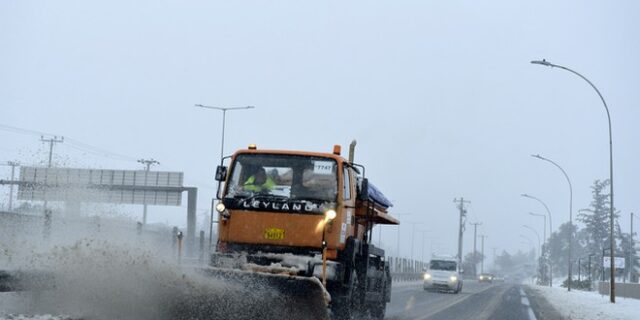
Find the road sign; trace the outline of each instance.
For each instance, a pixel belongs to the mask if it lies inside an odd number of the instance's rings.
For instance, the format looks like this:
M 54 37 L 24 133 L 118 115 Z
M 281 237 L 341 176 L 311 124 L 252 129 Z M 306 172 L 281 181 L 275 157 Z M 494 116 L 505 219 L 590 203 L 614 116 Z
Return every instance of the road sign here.
M 183 172 L 167 172 L 136 170 L 79 169 L 71 168 L 20 167 L 20 185 L 19 183 L 18 199 L 23 200 L 90 202 L 100 202 L 126 204 L 170 205 L 175 206 L 181 205 L 183 186 Z
M 625 258 L 623 257 L 614 257 L 614 265 L 616 269 L 624 269 L 625 265 Z M 604 256 L 603 259 L 603 267 L 605 268 L 609 268 L 610 266 L 610 256 Z

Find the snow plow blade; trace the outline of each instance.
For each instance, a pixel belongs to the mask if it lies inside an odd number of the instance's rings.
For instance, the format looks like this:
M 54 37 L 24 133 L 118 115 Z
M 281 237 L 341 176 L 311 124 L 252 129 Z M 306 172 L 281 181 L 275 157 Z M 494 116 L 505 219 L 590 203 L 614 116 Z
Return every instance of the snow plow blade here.
M 239 270 L 208 267 L 197 271 L 215 282 L 215 287 L 224 289 L 219 292 L 199 292 L 186 297 L 173 307 L 172 316 L 176 319 L 253 319 L 257 320 L 274 319 L 329 319 L 328 305 L 330 300 L 330 296 L 317 277 L 307 277 Z

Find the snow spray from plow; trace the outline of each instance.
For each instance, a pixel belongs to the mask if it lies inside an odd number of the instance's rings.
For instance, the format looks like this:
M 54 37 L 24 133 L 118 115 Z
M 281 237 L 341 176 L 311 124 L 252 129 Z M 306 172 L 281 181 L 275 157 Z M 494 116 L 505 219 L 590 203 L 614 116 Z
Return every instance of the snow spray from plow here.
M 297 280 L 291 290 L 281 290 L 288 281 L 286 277 L 273 276 L 264 278 L 220 273 L 208 268 L 181 265 L 169 246 L 160 251 L 155 243 L 151 244 L 140 239 L 132 241 L 124 234 L 112 234 L 109 240 L 101 235 L 90 236 L 84 235 L 74 240 L 69 229 L 65 228 L 65 239 L 56 239 L 56 229 L 48 242 L 26 238 L 2 239 L 0 257 L 0 273 L 0 300 L 0 319 L 81 319 L 85 320 L 120 319 L 127 320 L 172 319 L 322 319 L 326 318 L 326 306 L 317 302 L 323 300 L 308 298 L 313 294 L 322 294 L 320 284 L 309 280 L 306 286 Z M 66 315 L 45 317 L 35 315 Z M 309 299 L 303 304 L 298 301 Z M 109 222 L 103 219 L 103 225 Z

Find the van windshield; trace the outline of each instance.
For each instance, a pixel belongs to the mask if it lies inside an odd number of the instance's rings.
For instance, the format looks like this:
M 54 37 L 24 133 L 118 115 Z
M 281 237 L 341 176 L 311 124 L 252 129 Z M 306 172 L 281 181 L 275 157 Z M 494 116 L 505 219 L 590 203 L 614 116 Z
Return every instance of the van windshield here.
M 458 264 L 454 261 L 438 260 L 432 260 L 430 263 L 430 269 L 433 270 L 454 271 L 456 271 L 456 264 Z

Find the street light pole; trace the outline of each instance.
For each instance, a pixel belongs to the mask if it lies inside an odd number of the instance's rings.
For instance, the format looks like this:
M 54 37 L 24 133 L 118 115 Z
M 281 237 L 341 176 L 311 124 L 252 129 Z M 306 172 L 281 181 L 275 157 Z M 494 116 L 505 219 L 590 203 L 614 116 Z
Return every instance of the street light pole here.
M 528 237 L 522 234 L 518 235 L 522 238 L 527 240 L 530 246 L 531 245 L 533 248 L 534 254 L 535 252 L 535 243 Z
M 540 251 L 541 249 L 541 243 L 539 234 L 535 229 L 530 226 L 526 225 L 522 225 L 522 227 L 526 228 L 532 231 L 536 236 L 538 240 L 539 246 L 538 245 Z M 539 253 L 540 255 L 540 252 Z
M 546 232 L 546 215 L 533 213 L 534 212 L 529 212 L 530 215 L 534 216 L 543 217 L 544 220 L 543 225 L 543 244 L 546 243 L 546 237 L 547 239 Z
M 418 231 L 422 233 L 422 245 L 421 260 L 423 264 L 425 261 L 424 257 L 426 256 L 424 255 L 425 249 L 425 245 L 426 233 L 430 232 L 430 230 L 420 230 Z
M 255 108 L 254 106 L 236 107 L 221 107 L 209 106 L 198 104 L 194 106 L 198 107 L 218 110 L 222 111 L 223 115 L 222 120 L 222 125 L 221 146 L 221 153 L 220 158 L 221 164 L 222 166 L 222 160 L 224 156 L 225 127 L 226 119 L 226 113 L 227 111 L 236 110 L 251 109 Z
M 413 262 L 414 254 L 414 244 L 415 226 L 419 224 L 424 224 L 420 222 L 413 222 L 412 225 L 412 233 L 411 250 L 410 258 Z
M 477 275 L 477 251 L 476 247 L 477 237 L 477 227 L 478 225 L 482 225 L 482 223 L 478 222 L 474 223 L 469 223 L 474 226 L 474 239 L 473 244 L 474 242 L 473 249 L 473 269 L 472 271 L 475 278 Z
M 484 254 L 484 240 L 489 236 L 485 235 L 480 235 L 481 239 L 481 254 L 482 258 L 481 263 L 481 274 L 484 273 L 484 259 L 485 261 Z
M 536 200 L 537 201 L 542 204 L 545 208 L 549 217 L 549 237 L 551 237 L 552 233 L 552 222 L 551 213 L 548 207 L 543 201 L 536 197 L 526 194 L 521 194 L 521 196 Z M 549 286 L 552 287 L 552 281 L 553 283 L 552 276 L 552 268 L 551 259 L 549 259 L 549 282 L 550 280 Z
M 400 253 L 400 224 L 397 224 L 397 233 L 396 252 L 397 258 L 400 258 L 401 254 Z M 397 213 L 394 215 L 398 216 L 402 216 L 400 215 L 408 216 L 412 214 L 410 213 Z
M 555 162 L 538 154 L 539 155 L 530 155 L 533 157 L 550 163 L 557 167 L 563 174 L 568 182 L 570 194 L 569 213 L 569 232 L 569 236 L 568 259 L 568 279 L 567 290 L 571 292 L 572 272 L 572 265 L 571 261 L 572 253 L 573 231 L 572 214 L 572 185 L 570 180 L 567 174 L 563 168 Z
M 556 67 L 572 73 L 578 76 L 587 82 L 596 92 L 600 98 L 606 111 L 608 122 L 610 161 L 610 236 L 610 302 L 615 304 L 615 275 L 614 252 L 615 248 L 613 235 L 614 223 L 614 211 L 613 166 L 612 135 L 610 111 L 609 110 L 605 100 L 600 92 L 594 84 L 581 74 L 569 68 L 551 63 L 543 59 L 542 61 L 535 60 L 530 62 L 533 64 L 537 64 L 552 67 Z

